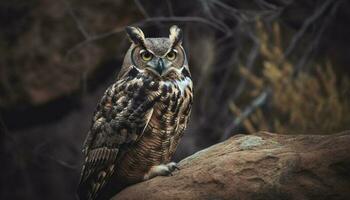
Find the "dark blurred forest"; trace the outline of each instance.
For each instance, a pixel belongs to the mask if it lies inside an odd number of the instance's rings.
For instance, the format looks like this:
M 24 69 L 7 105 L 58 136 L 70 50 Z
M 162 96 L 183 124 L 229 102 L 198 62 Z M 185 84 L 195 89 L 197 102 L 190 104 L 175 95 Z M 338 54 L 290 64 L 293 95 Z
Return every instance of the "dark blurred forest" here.
M 115 79 L 121 65 L 123 57 L 130 44 L 124 31 L 125 26 L 131 25 L 141 27 L 147 37 L 167 37 L 170 25 L 176 24 L 184 30 L 184 46 L 187 52 L 195 89 L 194 106 L 189 126 L 175 156 L 177 161 L 199 150 L 224 140 L 235 134 L 266 130 L 283 134 L 330 134 L 350 129 L 350 2 L 346 0 L 256 0 L 245 1 L 231 0 L 196 0 L 190 1 L 160 0 L 154 1 L 136 0 L 132 1 L 120 0 L 60 0 L 56 1 L 38 0 L 1 0 L 0 5 L 0 126 L 1 133 L 0 160 L 0 199 L 74 199 L 82 161 L 81 146 L 89 127 L 94 109 L 103 92 Z

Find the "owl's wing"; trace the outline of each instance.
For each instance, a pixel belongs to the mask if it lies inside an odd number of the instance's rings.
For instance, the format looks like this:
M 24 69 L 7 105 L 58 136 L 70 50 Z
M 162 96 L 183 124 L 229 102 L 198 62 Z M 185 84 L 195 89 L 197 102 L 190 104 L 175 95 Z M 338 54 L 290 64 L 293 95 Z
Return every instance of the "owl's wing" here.
M 117 82 L 109 88 L 108 88 L 100 102 L 94 115 L 92 125 L 84 144 L 83 150 L 85 157 L 85 162 L 82 170 L 80 183 L 78 191 L 80 199 L 96 199 L 100 190 L 104 187 L 114 173 L 117 159 L 126 151 L 128 146 L 139 139 L 143 133 L 152 115 L 154 102 L 158 99 L 155 95 L 146 95 L 145 87 L 140 79 L 129 79 L 125 80 L 121 80 Z

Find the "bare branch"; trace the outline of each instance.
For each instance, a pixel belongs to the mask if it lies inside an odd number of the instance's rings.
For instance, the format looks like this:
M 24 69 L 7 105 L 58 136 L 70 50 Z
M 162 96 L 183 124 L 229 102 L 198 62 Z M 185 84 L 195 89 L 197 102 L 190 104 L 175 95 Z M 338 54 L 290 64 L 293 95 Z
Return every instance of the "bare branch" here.
M 266 89 L 258 96 L 253 100 L 249 106 L 245 108 L 241 115 L 236 117 L 234 121 L 227 127 L 224 133 L 221 138 L 221 140 L 224 140 L 228 138 L 231 134 L 233 129 L 239 125 L 250 115 L 258 108 L 263 105 L 266 101 L 270 93 L 270 89 Z
M 70 15 L 73 19 L 78 27 L 79 30 L 85 38 L 85 39 L 89 39 L 90 37 L 88 32 L 87 32 L 82 24 L 74 12 L 70 4 L 67 0 L 62 0 L 66 7 Z
M 49 155 L 45 155 L 44 157 L 49 159 L 53 161 L 59 165 L 65 168 L 72 170 L 80 171 L 80 165 L 74 165 L 67 163 L 67 162 L 54 157 L 54 156 Z
M 155 22 L 182 22 L 191 23 L 189 22 L 196 23 L 201 23 L 209 26 L 215 29 L 224 33 L 228 33 L 226 31 L 219 26 L 212 22 L 200 17 L 191 17 L 183 16 L 185 17 L 175 16 L 173 17 L 153 17 L 145 19 L 139 22 L 131 24 L 134 26 L 142 26 L 148 23 Z M 100 35 L 92 36 L 74 46 L 67 52 L 66 57 L 70 55 L 70 54 L 74 52 L 81 47 L 89 43 L 93 42 L 97 40 L 103 39 L 116 34 L 120 33 L 124 31 L 125 27 L 118 27 L 112 30 L 112 31 L 101 34 Z
M 92 36 L 77 44 L 67 51 L 65 58 L 66 57 L 67 57 L 74 52 L 83 46 L 87 44 L 98 40 L 103 39 L 116 34 L 123 32 L 125 27 L 118 27 L 112 30 L 112 31 L 97 35 L 96 36 Z
M 166 0 L 167 6 L 169 11 L 169 15 L 171 16 L 174 16 L 173 8 L 172 4 L 170 0 Z
M 211 20 L 222 27 L 222 28 L 226 30 L 224 31 L 231 32 L 231 29 L 223 22 L 217 19 L 213 14 L 210 7 L 211 4 L 208 4 L 208 1 L 202 1 L 204 0 L 200 1 L 204 10 L 204 11 L 210 19 Z
M 311 41 L 309 46 L 306 48 L 305 52 L 302 57 L 297 64 L 295 68 L 295 74 L 297 74 L 305 64 L 315 48 L 319 42 L 325 30 L 329 25 L 339 6 L 343 1 L 337 1 L 333 6 L 332 10 L 330 12 L 329 16 L 324 17 L 327 18 L 323 21 L 321 26 L 320 29 L 318 29 L 317 33 L 313 40 Z
M 253 68 L 255 60 L 257 57 L 259 53 L 259 50 L 260 44 L 257 38 L 251 32 L 250 36 L 252 39 L 252 40 L 254 43 L 253 47 L 252 47 L 250 52 L 248 55 L 247 60 L 245 66 L 249 71 Z M 242 93 L 243 92 L 246 85 L 246 77 L 242 76 L 238 85 L 235 90 L 232 100 L 235 101 Z
M 172 17 L 154 17 L 146 19 L 136 24 L 139 24 L 158 21 L 161 22 L 184 22 L 188 23 L 193 22 L 201 23 L 209 26 L 221 32 L 226 33 L 226 30 L 214 23 L 206 19 L 201 17 L 191 16 L 174 16 Z
M 243 14 L 242 16 L 242 12 L 237 9 L 230 6 L 218 0 L 211 0 L 210 2 L 215 4 L 229 11 L 230 14 L 238 20 L 241 21 L 245 21 L 247 20 Z
M 142 14 L 145 18 L 150 18 L 150 17 L 147 12 L 143 6 L 140 2 L 139 0 L 134 0 L 135 3 L 138 8 Z
M 316 8 L 314 13 L 310 17 L 306 19 L 301 28 L 293 37 L 291 40 L 291 41 L 285 52 L 284 56 L 287 57 L 289 56 L 297 44 L 298 42 L 304 34 L 307 29 L 326 11 L 332 3 L 337 2 L 337 1 L 330 0 L 326 0 L 319 8 Z

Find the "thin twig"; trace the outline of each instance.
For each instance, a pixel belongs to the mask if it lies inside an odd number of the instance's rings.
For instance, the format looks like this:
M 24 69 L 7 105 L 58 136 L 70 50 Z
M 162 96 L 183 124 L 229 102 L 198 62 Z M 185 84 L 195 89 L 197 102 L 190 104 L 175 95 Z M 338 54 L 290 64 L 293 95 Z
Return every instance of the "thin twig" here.
M 231 134 L 233 129 L 238 126 L 250 115 L 258 108 L 262 106 L 266 101 L 267 100 L 270 93 L 270 89 L 266 89 L 258 95 L 251 103 L 248 107 L 247 106 L 241 114 L 241 115 L 236 117 L 232 123 L 227 127 L 224 133 L 221 138 L 221 140 L 224 140 L 228 138 Z
M 246 21 L 247 19 L 242 13 L 242 12 L 237 9 L 230 6 L 218 0 L 210 0 L 212 1 L 208 1 L 215 4 L 219 6 L 224 9 L 228 10 L 230 14 L 238 20 L 241 21 Z
M 170 0 L 166 0 L 167 6 L 169 13 L 170 16 L 174 16 L 173 8 L 172 4 Z
M 79 30 L 85 38 L 85 39 L 89 39 L 90 37 L 89 33 L 86 30 L 74 12 L 70 4 L 67 0 L 62 0 L 66 7 L 70 15 L 73 19 L 78 27 Z
M 317 33 L 313 40 L 310 44 L 306 49 L 302 57 L 297 64 L 295 68 L 295 75 L 298 74 L 298 73 L 305 64 L 315 48 L 320 40 L 325 30 L 328 26 L 332 20 L 331 20 L 335 14 L 341 2 L 345 2 L 343 1 L 336 1 L 338 2 L 334 4 L 332 9 L 330 12 L 329 16 L 322 22 L 322 26 L 317 31 Z
M 210 21 L 206 19 L 201 17 L 191 16 L 175 16 L 171 17 L 154 17 L 146 19 L 136 24 L 141 24 L 146 23 L 158 21 L 161 22 L 195 22 L 204 24 L 209 26 L 215 29 L 224 33 L 226 33 L 226 31 L 225 29 Z
M 143 6 L 140 2 L 139 0 L 134 0 L 135 3 L 138 8 L 142 14 L 145 18 L 150 18 L 149 14 L 147 12 Z
M 199 17 L 186 17 L 188 16 L 183 17 L 178 16 L 175 16 L 171 17 L 153 17 L 145 19 L 139 22 L 131 24 L 134 26 L 139 26 L 144 25 L 148 23 L 155 22 L 183 22 L 187 22 L 187 23 L 191 22 L 195 23 L 195 22 L 204 24 L 209 26 L 224 33 L 226 33 L 226 31 L 219 26 L 203 18 Z M 91 36 L 85 40 L 77 44 L 67 51 L 66 57 L 70 55 L 70 54 L 74 52 L 81 47 L 87 44 L 98 40 L 103 39 L 116 34 L 120 33 L 124 31 L 125 27 L 118 27 L 112 30 L 112 31 L 101 34 L 95 36 Z
M 316 8 L 314 13 L 310 17 L 306 19 L 301 28 L 293 37 L 291 40 L 291 41 L 284 54 L 284 57 L 287 58 L 291 53 L 300 40 L 301 38 L 309 27 L 327 10 L 332 3 L 337 2 L 333 0 L 327 0 L 318 8 Z
M 80 165 L 74 165 L 67 163 L 67 162 L 54 157 L 55 156 L 48 155 L 44 156 L 44 157 L 49 159 L 53 161 L 59 165 L 63 167 L 68 169 L 73 170 L 79 171 L 80 169 Z
M 274 10 L 280 9 L 279 8 L 278 6 L 264 0 L 255 0 L 253 1 L 257 3 L 255 4 L 257 4 L 262 8 L 266 8 Z
M 257 57 L 259 53 L 259 49 L 260 45 L 258 39 L 251 33 L 249 35 L 254 43 L 254 45 L 248 55 L 247 60 L 245 66 L 247 69 L 247 70 L 251 71 L 254 65 L 255 60 Z M 233 101 L 235 101 L 242 93 L 243 92 L 246 85 L 246 77 L 244 77 L 242 76 L 238 85 L 236 88 L 232 98 Z
M 92 36 L 79 43 L 75 45 L 70 49 L 67 52 L 65 56 L 66 57 L 67 57 L 78 49 L 87 44 L 95 41 L 109 37 L 116 34 L 120 33 L 124 31 L 125 27 L 118 27 L 112 30 L 112 31 L 101 34 L 94 36 Z
M 44 149 L 48 144 L 50 142 L 46 141 L 36 146 L 34 150 L 33 149 L 34 155 L 35 155 L 42 158 L 47 160 L 51 160 L 55 162 L 57 164 L 65 168 L 73 170 L 78 170 L 80 169 L 80 165 L 79 164 L 75 165 L 70 164 L 65 161 L 61 160 L 57 158 L 52 155 L 50 155 L 47 153 L 44 152 L 48 152 Z
M 256 131 L 256 130 L 250 119 L 246 117 L 246 118 L 243 119 L 241 123 L 242 123 L 244 127 L 247 131 L 249 133 L 255 133 Z M 242 111 L 231 101 L 230 103 L 229 101 L 229 109 L 231 112 L 232 113 L 236 115 L 237 117 L 237 118 L 242 115 Z
M 218 19 L 213 14 L 211 10 L 211 6 L 210 5 L 212 4 L 208 4 L 208 1 L 202 1 L 204 0 L 200 1 L 204 10 L 204 11 L 206 14 L 210 19 L 211 20 L 222 27 L 226 32 L 231 32 L 231 29 L 223 22 Z

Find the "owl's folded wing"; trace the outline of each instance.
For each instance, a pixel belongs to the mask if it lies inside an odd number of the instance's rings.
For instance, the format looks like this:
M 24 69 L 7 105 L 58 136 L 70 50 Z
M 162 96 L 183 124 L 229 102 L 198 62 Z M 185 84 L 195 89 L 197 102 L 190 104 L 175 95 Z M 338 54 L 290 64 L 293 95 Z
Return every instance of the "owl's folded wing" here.
M 156 100 L 154 96 L 146 96 L 141 84 L 136 81 L 119 81 L 108 89 L 99 104 L 94 116 L 91 128 L 85 141 L 83 149 L 85 157 L 85 162 L 82 171 L 78 192 L 81 199 L 95 199 L 100 191 L 114 174 L 118 158 L 120 157 L 128 146 L 139 139 L 143 133 L 152 115 L 153 109 L 153 105 Z

